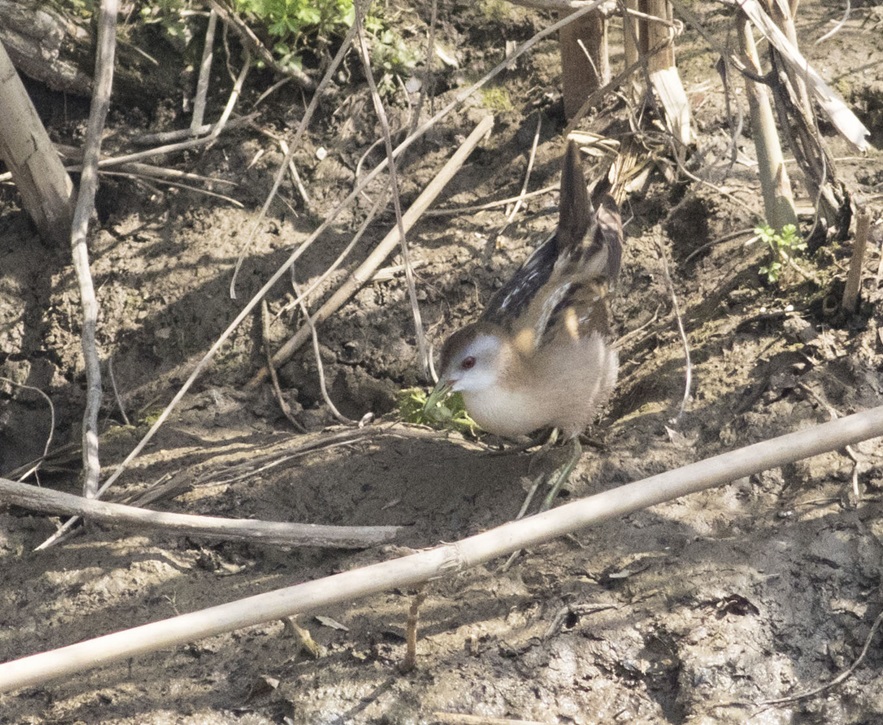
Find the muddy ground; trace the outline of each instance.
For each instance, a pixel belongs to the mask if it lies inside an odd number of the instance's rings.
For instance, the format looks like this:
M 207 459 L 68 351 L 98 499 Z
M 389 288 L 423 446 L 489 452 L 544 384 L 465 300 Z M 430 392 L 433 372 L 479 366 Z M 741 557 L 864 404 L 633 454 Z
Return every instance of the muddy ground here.
M 500 560 L 426 587 L 415 671 L 400 674 L 410 590 L 395 590 L 300 617 L 322 650 L 314 658 L 275 621 L 0 696 L 0 723 L 461 723 L 460 715 L 550 723 L 873 723 L 883 721 L 883 660 L 878 633 L 849 678 L 822 693 L 795 701 L 769 703 L 828 683 L 858 659 L 883 607 L 883 479 L 877 442 L 853 447 L 858 466 L 843 452 L 817 457 L 608 522 L 528 552 L 507 572 Z M 158 510 L 346 525 L 395 524 L 407 527 L 392 547 L 345 551 L 246 545 L 93 525 L 60 546 L 34 553 L 61 521 L 14 507 L 0 509 L 0 650 L 4 661 L 352 568 L 486 530 L 516 516 L 529 472 L 551 468 L 566 452 L 558 449 L 532 464 L 530 455 L 489 456 L 487 436 L 411 435 L 406 425 L 263 469 L 257 463 L 340 429 L 321 397 L 314 355 L 306 348 L 281 368 L 279 382 L 303 434 L 284 417 L 269 385 L 247 387 L 264 357 L 259 316 L 242 323 L 169 421 L 114 487 L 111 499 L 141 493 L 176 474 L 184 490 Z M 646 186 L 630 191 L 624 206 L 628 237 L 614 311 L 622 342 L 620 382 L 564 497 L 587 495 L 878 404 L 883 385 L 878 228 L 867 257 L 859 314 L 837 310 L 852 242 L 826 241 L 802 262 L 815 281 L 790 271 L 780 285 L 767 285 L 759 273 L 765 250 L 746 243 L 761 213 L 753 145 L 746 129 L 738 139 L 738 163 L 730 167 L 728 118 L 714 52 L 688 27 L 679 57 L 698 132 L 690 169 L 709 185 L 676 177 L 661 134 L 645 136 L 655 165 Z M 287 134 L 301 117 L 302 94 L 287 86 L 262 103 L 254 126 L 225 135 L 212 147 L 158 162 L 232 183 L 212 187 L 242 205 L 132 177 L 104 176 L 90 255 L 102 309 L 98 336 L 103 361 L 112 361 L 118 402 L 106 377 L 101 461 L 108 471 L 129 452 L 247 299 L 352 188 L 360 160 L 378 136 L 369 97 L 352 61 L 295 156 L 310 203 L 288 181 L 251 247 L 242 246 L 282 157 L 267 131 Z M 506 229 L 505 208 L 465 209 L 519 194 L 538 120 L 543 121 L 530 191 L 557 184 L 563 132 L 556 43 L 546 40 L 496 83 L 440 123 L 401 164 L 403 203 L 410 203 L 483 114 L 495 113 L 496 126 L 432 208 L 409 235 L 421 313 L 433 343 L 468 320 L 554 225 L 557 191 L 531 197 Z M 44 391 L 55 404 L 54 455 L 38 473 L 41 485 L 78 493 L 78 428 L 84 397 L 78 292 L 67 251 L 43 246 L 22 214 L 13 188 L 3 187 L 0 214 L 0 375 Z M 319 330 L 330 396 L 344 415 L 357 419 L 370 412 L 395 421 L 397 391 L 428 382 L 421 376 L 404 278 L 397 270 L 369 283 Z M 838 35 L 816 46 L 842 10 L 807 2 L 797 23 L 805 52 L 883 144 L 883 6 L 859 2 Z M 441 4 L 439 39 L 460 65 L 436 67 L 435 108 L 502 59 L 504 40 L 523 42 L 551 21 L 544 14 L 489 2 L 472 6 Z M 47 405 L 35 392 L 4 384 L 0 412 L 0 469 L 6 475 L 41 454 L 51 422 Z M 113 108 L 106 148 L 121 153 L 139 134 L 188 124 L 175 99 Z M 822 126 L 847 188 L 868 198 L 874 224 L 880 221 L 883 155 L 857 155 Z M 300 283 L 313 282 L 347 244 L 372 201 L 361 198 L 296 265 Z M 70 144 L 82 140 L 84 104 L 32 87 L 54 139 Z M 274 350 L 300 325 L 287 276 L 268 296 Z M 333 290 L 395 223 L 391 206 L 320 292 Z M 694 387 L 684 415 L 675 421 L 685 385 L 685 361 L 660 250 L 664 251 L 689 342 Z M 613 97 L 582 128 L 624 139 L 628 112 Z M 707 3 L 698 8 L 715 37 L 727 42 L 729 10 Z M 408 124 L 410 98 L 393 82 L 388 100 L 394 128 Z M 428 9 L 400 15 L 412 43 L 425 37 Z M 248 111 L 274 79 L 252 75 L 241 108 Z M 242 254 L 234 301 L 228 293 L 235 263 Z M 812 206 L 797 182 L 801 209 Z

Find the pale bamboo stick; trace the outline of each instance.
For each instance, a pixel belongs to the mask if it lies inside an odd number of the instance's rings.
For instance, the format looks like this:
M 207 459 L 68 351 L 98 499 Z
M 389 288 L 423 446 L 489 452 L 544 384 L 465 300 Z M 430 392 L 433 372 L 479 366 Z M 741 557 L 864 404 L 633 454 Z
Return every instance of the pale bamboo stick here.
M 595 524 L 776 467 L 883 435 L 883 406 L 755 444 L 558 507 L 547 512 L 513 522 L 454 543 L 309 582 L 269 592 L 0 664 L 0 693 L 41 684 L 52 679 L 233 630 L 319 609 L 335 603 L 346 602 L 393 588 L 404 588 L 462 571 L 519 549 L 530 547 Z

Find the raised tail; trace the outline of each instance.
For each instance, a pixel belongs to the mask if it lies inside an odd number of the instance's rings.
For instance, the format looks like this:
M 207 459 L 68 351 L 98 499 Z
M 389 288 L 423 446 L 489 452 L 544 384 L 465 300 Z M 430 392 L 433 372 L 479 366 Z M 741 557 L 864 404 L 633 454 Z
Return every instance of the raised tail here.
M 618 275 L 621 263 L 623 232 L 619 209 L 604 180 L 596 185 L 591 200 L 587 191 L 581 156 L 578 146 L 572 139 L 566 149 L 562 173 L 557 240 L 560 252 L 570 251 L 571 264 L 576 263 L 613 282 Z

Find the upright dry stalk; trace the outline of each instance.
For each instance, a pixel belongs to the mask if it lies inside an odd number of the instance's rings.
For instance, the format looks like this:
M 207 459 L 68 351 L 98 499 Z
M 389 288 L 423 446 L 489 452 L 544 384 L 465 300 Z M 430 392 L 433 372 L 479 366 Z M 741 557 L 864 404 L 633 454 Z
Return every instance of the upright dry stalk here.
M 20 193 L 23 206 L 34 222 L 42 238 L 48 242 L 58 244 L 67 243 L 73 212 L 73 185 L 4 47 L 0 43 L 0 158 L 5 162 Z
M 664 70 L 675 65 L 674 45 L 671 41 L 668 24 L 672 22 L 673 16 L 671 4 L 666 0 L 639 0 L 638 6 L 639 10 L 643 15 L 659 19 L 659 21 L 646 18 L 641 18 L 639 22 L 641 29 L 639 33 L 639 47 L 641 54 L 646 56 L 651 48 L 661 42 L 668 41 L 667 48 L 648 59 L 648 69 L 651 73 L 658 70 Z
M 854 313 L 857 308 L 861 283 L 862 270 L 870 228 L 870 215 L 867 208 L 864 204 L 858 204 L 856 219 L 856 229 L 853 253 L 843 294 L 842 299 L 842 308 L 849 313 Z
M 559 32 L 559 47 L 561 58 L 563 99 L 565 116 L 569 119 L 578 112 L 586 98 L 600 87 L 609 82 L 611 74 L 610 70 L 607 21 L 607 13 L 602 6 L 562 28 Z M 560 16 L 564 17 L 570 13 L 563 12 Z
M 787 224 L 797 224 L 797 218 L 790 181 L 787 173 L 767 87 L 745 75 L 746 94 L 748 98 L 752 131 L 758 162 L 758 168 L 764 201 L 765 215 L 768 224 L 779 232 Z M 751 24 L 747 17 L 739 13 L 736 19 L 742 61 L 747 69 L 756 76 L 761 76 L 762 72 Z
M 836 228 L 839 237 L 845 237 L 850 221 L 849 197 L 844 185 L 837 179 L 833 161 L 818 131 L 807 85 L 813 80 L 814 72 L 799 52 L 793 17 L 797 2 L 789 4 L 782 0 L 742 0 L 743 10 L 770 40 L 770 54 L 773 68 L 776 108 L 780 126 L 802 174 L 808 192 L 827 227 Z M 836 126 L 837 116 L 829 114 Z M 778 35 L 778 42 L 773 42 L 773 34 Z M 819 99 L 824 109 L 826 103 Z
M 639 23 L 642 27 L 638 35 L 638 46 L 642 57 L 646 58 L 648 74 L 652 85 L 659 97 L 671 133 L 674 139 L 683 146 L 687 146 L 691 141 L 691 114 L 689 102 L 676 66 L 675 57 L 673 11 L 670 0 L 639 0 L 638 7 L 644 17 L 639 17 Z M 656 50 L 660 44 L 664 46 L 661 51 Z
M 625 67 L 631 67 L 637 63 L 640 56 L 639 52 L 640 34 L 642 27 L 628 11 L 635 11 L 638 7 L 638 0 L 623 0 L 622 6 L 623 26 L 623 44 Z M 629 96 L 633 102 L 638 100 L 639 85 L 633 75 L 628 84 Z
M 213 58 L 213 47 L 218 16 L 216 10 L 211 10 L 209 17 L 199 75 L 194 102 L 190 131 L 193 136 L 197 135 L 203 123 L 204 114 Z
M 86 404 L 83 417 L 82 443 L 84 472 L 84 496 L 91 498 L 97 496 L 100 473 L 100 463 L 98 453 L 98 414 L 100 409 L 102 390 L 100 366 L 96 340 L 98 305 L 89 266 L 87 239 L 89 220 L 93 210 L 98 183 L 98 164 L 105 118 L 109 107 L 114 65 L 116 20 L 118 9 L 118 0 L 102 0 L 98 23 L 98 45 L 94 89 L 87 130 L 80 187 L 75 209 L 71 233 L 72 256 L 78 279 L 83 310 L 83 327 L 81 336 L 86 376 Z

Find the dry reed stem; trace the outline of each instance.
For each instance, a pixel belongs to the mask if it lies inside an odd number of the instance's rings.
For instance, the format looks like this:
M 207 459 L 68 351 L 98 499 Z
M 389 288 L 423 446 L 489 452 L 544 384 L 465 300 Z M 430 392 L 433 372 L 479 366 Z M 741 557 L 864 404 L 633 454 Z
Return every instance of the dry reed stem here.
M 206 537 L 215 539 L 285 546 L 311 546 L 335 548 L 362 548 L 390 541 L 401 528 L 396 526 L 346 527 L 217 517 L 154 511 L 127 505 L 85 498 L 54 490 L 0 478 L 0 498 L 6 503 L 49 514 L 77 515 L 91 520 L 114 525 L 159 530 L 179 535 Z
M 861 285 L 862 271 L 870 228 L 870 215 L 866 206 L 857 204 L 855 241 L 849 269 L 841 303 L 842 308 L 849 313 L 854 313 L 857 308 Z
M 83 168 L 71 230 L 71 243 L 73 263 L 77 277 L 83 311 L 83 326 L 81 338 L 86 376 L 86 402 L 83 415 L 82 450 L 84 476 L 83 493 L 90 498 L 97 496 L 100 474 L 98 419 L 102 395 L 101 371 L 96 336 L 99 307 L 90 270 L 88 244 L 89 221 L 94 208 L 98 182 L 97 173 L 103 129 L 110 103 L 116 38 L 117 0 L 102 0 L 99 13 L 95 79 L 83 156 Z
M 515 522 L 511 522 L 457 542 L 300 584 L 167 619 L 0 664 L 0 692 L 16 690 L 113 662 L 241 628 L 307 612 L 391 589 L 416 586 L 433 579 L 450 576 L 521 548 L 527 548 L 607 520 L 816 455 L 839 449 L 846 445 L 883 436 L 883 405 L 866 411 L 758 443 L 606 491 Z
M 195 135 L 203 124 L 207 94 L 210 78 L 213 55 L 213 48 L 218 16 L 217 12 L 212 8 L 209 16 L 200 66 L 200 70 L 194 102 L 190 129 L 190 133 Z

